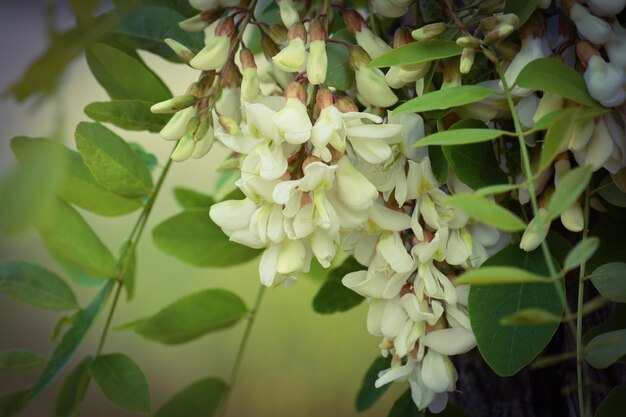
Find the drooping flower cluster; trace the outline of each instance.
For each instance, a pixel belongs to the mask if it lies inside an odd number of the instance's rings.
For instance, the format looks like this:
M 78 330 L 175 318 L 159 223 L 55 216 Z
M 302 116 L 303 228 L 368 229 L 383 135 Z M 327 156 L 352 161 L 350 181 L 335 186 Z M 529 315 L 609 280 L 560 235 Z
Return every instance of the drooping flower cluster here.
M 457 274 L 476 267 L 511 239 L 508 235 L 469 218 L 467 214 L 445 203 L 447 195 L 473 192 L 451 171 L 446 182 L 437 180 L 427 149 L 413 146 L 429 131 L 443 128 L 460 119 L 477 119 L 493 125 L 511 117 L 504 92 L 509 86 L 517 107 L 517 117 L 524 129 L 532 129 L 545 116 L 559 109 L 583 107 L 560 96 L 515 85 L 519 75 L 530 62 L 557 53 L 572 67 L 579 61 L 586 69 L 584 78 L 591 96 L 604 106 L 622 106 L 622 111 L 574 120 L 554 165 L 533 178 L 535 189 L 547 196 L 519 242 L 521 249 L 532 251 L 545 239 L 551 223 L 544 205 L 562 177 L 572 169 L 569 151 L 577 163 L 614 173 L 626 166 L 626 145 L 624 129 L 624 30 L 616 21 L 610 26 L 602 17 L 613 16 L 624 8 L 622 2 L 587 1 L 590 10 L 575 2 L 560 2 L 571 21 L 559 15 L 548 20 L 538 11 L 521 27 L 517 15 L 501 13 L 494 1 L 476 8 L 482 14 L 470 33 L 451 34 L 449 23 L 434 22 L 418 27 L 396 26 L 393 48 L 454 35 L 462 54 L 392 66 L 386 72 L 370 66 L 370 61 L 392 50 L 388 42 L 369 28 L 366 19 L 353 9 L 340 7 L 345 25 L 355 44 L 333 38 L 326 13 L 302 20 L 298 5 L 291 0 L 277 1 L 281 24 L 260 24 L 263 57 L 245 48 L 234 17 L 242 10 L 221 14 L 238 3 L 223 0 L 197 0 L 190 3 L 203 13 L 180 24 L 183 29 L 206 32 L 206 46 L 196 54 L 174 41 L 168 41 L 180 58 L 203 73 L 185 95 L 154 106 L 156 112 L 176 112 L 160 134 L 167 139 L 179 141 L 172 158 L 177 161 L 205 155 L 216 139 L 231 152 L 229 164 L 238 170 L 237 187 L 244 193 L 244 199 L 223 201 L 211 206 L 210 216 L 233 241 L 262 251 L 259 268 L 260 281 L 266 286 L 291 285 L 316 262 L 328 269 L 341 251 L 353 256 L 365 269 L 347 274 L 341 283 L 369 300 L 367 330 L 382 339 L 380 352 L 390 359 L 390 367 L 380 374 L 375 386 L 408 379 L 414 403 L 421 409 L 442 410 L 458 379 L 450 357 L 469 351 L 476 343 L 467 314 L 469 287 L 453 285 Z M 493 90 L 493 94 L 477 102 L 456 107 L 450 120 L 435 115 L 427 128 L 421 115 L 385 112 L 403 99 L 462 85 L 481 57 L 481 65 L 502 65 L 502 77 L 488 77 L 478 84 Z M 344 92 L 329 84 L 327 46 L 332 41 L 346 46 L 355 83 Z M 372 0 L 372 10 L 379 15 L 395 18 L 406 14 L 413 1 Z M 560 215 L 562 224 L 575 233 L 583 229 L 583 212 L 578 201 Z M 503 162 L 500 167 L 519 185 L 513 196 L 524 205 L 530 200 L 525 175 L 509 171 Z M 525 135 L 528 146 L 534 147 L 540 138 L 537 133 Z M 574 24 L 581 39 L 574 47 L 569 39 Z M 507 40 L 517 30 L 521 45 Z M 539 7 L 547 10 L 552 2 L 541 1 Z M 534 170 L 539 163 L 539 152 L 534 152 Z M 434 74 L 439 72 L 438 87 L 433 87 Z

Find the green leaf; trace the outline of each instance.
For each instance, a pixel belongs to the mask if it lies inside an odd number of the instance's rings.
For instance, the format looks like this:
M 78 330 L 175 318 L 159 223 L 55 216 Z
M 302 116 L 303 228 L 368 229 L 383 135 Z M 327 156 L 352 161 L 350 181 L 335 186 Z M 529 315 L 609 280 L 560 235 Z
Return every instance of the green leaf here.
M 477 220 L 491 226 L 495 227 L 504 231 L 512 232 L 524 230 L 526 226 L 524 222 L 517 216 L 508 210 L 494 202 L 486 198 L 477 195 L 467 194 L 461 194 L 446 198 L 446 203 L 462 210 Z
M 422 112 L 434 110 L 442 110 L 477 102 L 495 93 L 489 88 L 473 85 L 465 85 L 463 86 L 451 87 L 422 95 L 410 100 L 396 108 L 393 112 L 394 114 L 412 112 Z
M 515 83 L 520 87 L 552 93 L 590 107 L 598 107 L 599 105 L 588 93 L 583 77 L 574 69 L 568 65 L 554 58 L 540 58 L 532 61 L 524 67 L 518 76 Z
M 589 329 L 583 336 L 583 344 L 588 344 L 590 340 L 601 334 L 626 328 L 626 304 L 615 303 L 615 306 L 607 318 L 600 324 Z
M 0 185 L 0 230 L 10 234 L 21 232 L 32 226 L 41 215 L 46 213 L 54 198 L 55 191 L 61 180 L 63 171 L 66 161 L 63 154 L 59 151 L 59 147 L 47 146 L 31 150 L 27 158 L 20 159 L 20 165 L 5 178 Z
M 56 188 L 57 195 L 67 202 L 78 206 L 94 213 L 105 216 L 117 216 L 133 212 L 142 206 L 142 202 L 138 199 L 129 199 L 111 192 L 98 183 L 89 170 L 78 153 L 63 146 L 50 139 L 23 137 L 17 137 L 11 140 L 11 148 L 20 162 L 28 160 L 33 152 L 37 152 L 49 149 L 50 146 L 55 146 L 61 149 L 64 155 L 64 169 L 59 183 Z M 47 171 L 52 168 L 50 164 L 42 164 L 42 168 L 46 169 L 45 174 L 51 176 L 53 172 Z
M 612 262 L 603 265 L 598 268 L 592 273 L 591 278 L 594 285 L 601 295 L 613 301 L 626 303 L 626 263 L 618 262 Z
M 15 261 L 5 261 L 0 263 L 0 293 L 3 293 L 19 301 L 39 308 L 56 311 L 72 310 L 78 307 L 77 301 L 72 290 L 60 277 L 48 270 L 37 265 L 25 262 Z
M 614 387 L 611 390 L 602 401 L 596 410 L 594 417 L 621 417 L 626 407 L 626 384 L 622 384 Z
M 93 361 L 92 356 L 87 356 L 70 372 L 64 380 L 55 401 L 54 414 L 55 417 L 71 417 L 75 416 L 77 410 L 84 398 L 90 378 L 89 373 L 89 369 Z
M 147 5 L 131 12 L 114 31 L 110 38 L 113 43 L 122 45 L 127 48 L 147 50 L 171 61 L 180 62 L 173 51 L 165 44 L 164 40 L 170 38 L 180 42 L 193 50 L 198 51 L 204 47 L 204 38 L 203 33 L 184 32 L 177 24 L 186 18 L 171 8 Z
M 36 227 L 45 245 L 53 255 L 73 265 L 98 278 L 113 278 L 116 274 L 116 261 L 109 250 L 98 237 L 79 213 L 72 207 L 61 200 L 56 199 L 46 214 L 38 220 Z
M 484 142 L 465 145 L 447 146 L 441 146 L 446 159 L 458 178 L 465 184 L 474 189 L 501 183 L 506 182 L 507 178 L 500 168 L 495 156 L 494 150 L 491 142 Z M 448 130 L 456 130 L 466 128 L 482 128 L 487 129 L 486 123 L 473 119 L 467 119 L 458 122 L 451 126 Z
M 9 417 L 18 414 L 26 404 L 28 395 L 30 392 L 30 388 L 17 391 L 0 394 L 0 417 Z
M 562 320 L 562 315 L 557 315 L 540 308 L 526 308 L 510 315 L 504 317 L 500 320 L 500 324 L 504 326 L 511 325 L 533 325 L 551 323 L 560 323 Z
M 479 268 L 467 271 L 461 275 L 454 281 L 455 285 L 462 285 L 466 284 L 475 285 L 498 285 L 509 284 L 532 283 L 550 283 L 548 277 L 533 273 L 523 269 L 507 266 L 483 266 Z
M 138 197 L 150 193 L 152 186 L 151 174 L 145 164 L 122 138 L 102 125 L 97 123 L 82 122 L 77 126 L 75 135 L 77 148 L 83 160 L 93 175 L 101 185 L 113 192 L 126 197 Z
M 207 378 L 196 382 L 186 387 L 176 394 L 157 411 L 154 417 L 211 417 L 216 414 L 217 409 L 228 389 L 225 383 L 219 379 L 213 378 Z
M 171 116 L 166 114 L 155 114 L 150 111 L 151 103 L 147 101 L 132 99 L 126 99 L 124 100 L 116 100 L 105 102 L 97 102 L 91 103 L 85 107 L 84 111 L 86 115 L 98 122 L 109 123 L 126 130 L 139 131 L 159 132 L 168 121 Z
M 10 350 L 0 351 L 0 375 L 9 375 L 23 373 L 32 371 L 41 367 L 46 363 L 47 358 L 39 354 L 27 350 L 23 350 Z
M 136 281 L 136 246 L 127 241 L 123 246 L 121 250 L 121 256 L 120 265 L 124 266 L 123 271 L 122 269 L 120 280 L 124 283 L 124 287 L 128 300 L 132 300 L 134 297 Z
M 512 13 L 518 16 L 519 20 L 518 28 L 524 25 L 524 24 L 530 17 L 539 4 L 540 0 L 506 0 L 504 7 L 504 13 Z
M 359 305 L 364 299 L 364 298 L 344 286 L 341 282 L 342 278 L 347 274 L 351 272 L 366 269 L 361 265 L 352 257 L 349 257 L 338 267 L 330 271 L 328 277 L 319 290 L 313 300 L 313 309 L 320 314 L 328 314 L 346 311 Z
M 599 369 L 603 369 L 608 367 L 614 363 L 624 355 L 626 355 L 626 329 L 621 329 L 598 335 L 586 344 L 585 349 L 585 359 L 592 367 Z
M 420 147 L 432 145 L 460 145 L 483 142 L 490 141 L 501 136 L 507 132 L 495 129 L 483 129 L 469 128 L 467 129 L 460 129 L 443 131 L 432 134 L 416 142 L 414 146 L 416 147 Z
M 245 315 L 247 311 L 245 304 L 236 294 L 225 290 L 217 289 L 208 289 L 184 297 L 166 307 L 155 315 L 138 323 L 134 331 L 148 339 L 167 344 L 179 344 L 195 339 L 209 333 L 232 326 L 241 320 Z
M 368 65 L 370 67 L 386 67 L 415 64 L 460 55 L 463 49 L 454 42 L 449 40 L 425 40 L 427 41 L 414 42 L 404 46 L 392 50 L 371 61 Z
M 552 166 L 552 163 L 557 155 L 562 152 L 566 141 L 571 138 L 567 135 L 570 128 L 575 122 L 577 116 L 577 112 L 573 112 L 571 113 L 566 113 L 561 116 L 551 125 L 546 134 L 541 149 L 539 169 L 540 172 Z
M 433 173 L 438 182 L 442 184 L 446 184 L 448 180 L 449 170 L 448 162 L 446 159 L 441 146 L 434 145 L 429 147 L 429 157 L 431 161 L 431 165 Z
M 107 399 L 118 406 L 130 411 L 137 412 L 146 413 L 150 411 L 150 391 L 148 383 L 144 374 L 140 368 L 134 361 L 124 354 L 117 353 L 113 354 L 103 355 L 97 357 L 90 366 L 89 372 L 101 389 Z
M 529 326 L 501 326 L 500 320 L 527 308 L 539 308 L 558 316 L 562 315 L 563 309 L 554 286 L 540 283 L 519 283 L 521 284 L 503 285 L 470 286 L 469 309 L 470 320 L 480 353 L 491 368 L 500 376 L 511 376 L 527 365 L 542 351 L 554 334 L 559 324 L 553 323 Z M 499 266 L 515 267 L 539 275 L 546 275 L 548 271 L 541 250 L 527 253 L 512 244 L 488 259 L 481 268 Z
M 158 164 L 158 160 L 156 156 L 152 153 L 148 152 L 143 146 L 138 143 L 134 142 L 127 142 L 132 150 L 146 166 L 151 174 L 155 170 Z
M 182 208 L 187 209 L 207 209 L 211 207 L 215 202 L 213 198 L 209 195 L 198 192 L 194 190 L 182 187 L 176 187 L 174 190 L 175 199 Z
M 548 204 L 548 215 L 549 219 L 554 219 L 574 204 L 582 193 L 589 182 L 593 173 L 590 165 L 581 167 L 577 167 L 560 178 L 558 185 Z
M 392 384 L 386 384 L 377 389 L 375 386 L 375 382 L 378 378 L 378 373 L 390 367 L 390 359 L 378 356 L 369 367 L 363 379 L 360 390 L 357 395 L 355 406 L 357 411 L 360 412 L 364 411 L 372 407 L 383 395 L 389 388 Z
M 39 377 L 28 397 L 29 401 L 33 399 L 43 392 L 48 386 L 56 380 L 70 362 L 75 352 L 91 326 L 102 307 L 110 292 L 112 285 L 112 281 L 108 281 L 103 287 L 87 307 L 78 314 L 71 327 L 64 335 L 60 342 L 53 350 L 49 360 L 46 366 Z
M 210 219 L 208 210 L 189 210 L 178 214 L 166 220 L 153 229 L 153 240 L 156 246 L 164 252 L 194 266 L 216 266 L 220 267 L 240 264 L 248 261 L 257 256 L 258 251 L 229 241 L 220 228 Z
M 597 237 L 590 237 L 579 242 L 570 252 L 565 259 L 563 270 L 568 271 L 576 268 L 586 261 L 592 257 L 599 247 L 600 241 Z
M 153 103 L 163 101 L 172 97 L 171 93 L 162 80 L 139 59 L 111 46 L 101 43 L 97 43 L 88 49 L 86 55 L 87 61 L 94 76 L 100 84 L 107 92 L 112 99 L 138 99 Z
M 328 66 L 326 75 L 325 84 L 336 89 L 344 91 L 350 89 L 354 81 L 354 72 L 351 70 L 348 62 L 349 58 L 349 53 L 347 48 L 343 45 L 332 43 L 326 43 L 326 51 L 328 62 Z

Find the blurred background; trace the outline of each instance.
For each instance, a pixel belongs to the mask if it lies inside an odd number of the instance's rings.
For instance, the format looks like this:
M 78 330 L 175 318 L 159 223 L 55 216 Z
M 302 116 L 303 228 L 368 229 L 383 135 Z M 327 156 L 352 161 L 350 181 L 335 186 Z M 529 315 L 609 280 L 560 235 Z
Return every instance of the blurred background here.
M 305 276 L 292 288 L 279 288 L 268 290 L 256 321 L 228 411 L 228 416 L 356 416 L 354 402 L 364 374 L 377 354 L 378 339 L 367 334 L 365 323 L 367 309 L 365 303 L 347 313 L 325 316 L 314 313 L 310 303 L 321 283 Z M 184 295 L 211 287 L 227 288 L 238 294 L 251 306 L 258 287 L 257 260 L 241 266 L 226 269 L 194 268 L 160 252 L 151 241 L 150 229 L 179 211 L 172 194 L 173 187 L 181 185 L 211 194 L 216 178 L 215 169 L 225 152 L 218 145 L 204 158 L 174 165 L 159 196 L 138 250 L 137 294 L 131 303 L 122 298 L 113 320 L 113 326 L 154 313 Z M 141 366 L 150 382 L 153 411 L 185 386 L 208 376 L 228 378 L 243 331 L 243 322 L 236 326 L 183 345 L 167 346 L 146 340 L 129 331 L 111 331 L 103 353 L 124 352 Z M 11 96 L 0 99 L 0 178 L 4 178 L 16 164 L 8 141 L 16 135 L 47 136 L 59 131 L 67 145 L 74 148 L 73 130 L 79 121 L 88 120 L 82 110 L 89 102 L 107 100 L 106 94 L 90 73 L 83 55 L 69 67 L 57 93 L 43 101 L 16 102 Z M 4 91 L 21 77 L 32 61 L 47 48 L 44 1 L 2 0 L 0 4 L 0 90 Z M 22 348 L 48 355 L 54 345 L 51 336 L 53 326 L 63 315 L 24 306 L 0 294 L 0 350 Z M 38 263 L 60 274 L 71 284 L 83 307 L 95 294 L 98 288 L 74 283 L 46 252 L 34 230 L 18 236 L 0 236 L 0 260 L 17 259 Z M 139 212 L 116 218 L 105 218 L 80 211 L 114 254 L 126 238 Z M 174 65 L 148 53 L 139 52 L 150 67 L 156 71 L 175 94 L 181 94 L 197 72 L 182 65 Z M 131 415 L 108 402 L 95 384 L 91 384 L 80 415 L 94 417 Z M 123 132 L 125 138 L 139 143 L 157 156 L 161 166 L 166 160 L 173 145 L 154 134 Z M 20 414 L 35 417 L 52 416 L 54 400 L 60 384 L 58 382 Z M 71 366 L 83 357 L 94 353 L 104 320 L 103 313 L 79 349 Z M 407 387 L 395 385 L 377 405 L 361 416 L 385 416 L 393 402 Z M 22 388 L 33 382 L 38 374 L 0 377 L 0 393 Z M 69 7 L 60 2 L 57 26 L 69 29 L 74 23 Z M 111 7 L 103 2 L 102 12 Z

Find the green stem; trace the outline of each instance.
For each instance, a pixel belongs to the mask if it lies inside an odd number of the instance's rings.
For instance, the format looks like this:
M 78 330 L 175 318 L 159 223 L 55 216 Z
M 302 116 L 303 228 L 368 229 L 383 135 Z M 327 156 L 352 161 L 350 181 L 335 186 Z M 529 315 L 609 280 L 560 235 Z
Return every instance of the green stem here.
M 579 276 L 576 324 L 576 347 L 577 369 L 578 391 L 578 396 L 579 412 L 582 417 L 589 415 L 585 407 L 583 387 L 582 381 L 584 381 L 583 376 L 584 356 L 582 340 L 584 296 L 584 279 L 585 275 L 586 261 L 582 261 L 579 270 Z M 588 236 L 588 231 L 590 204 L 590 191 L 588 186 L 585 192 L 584 209 L 584 227 L 582 233 L 583 242 Z M 586 375 L 587 370 L 584 369 Z
M 529 155 L 526 146 L 524 135 L 517 113 L 510 88 L 507 83 L 499 61 L 496 64 L 496 69 L 500 75 L 504 91 L 514 124 L 515 132 L 518 138 L 524 172 L 527 179 L 527 184 L 534 216 L 538 216 L 539 208 Z M 551 277 L 557 276 L 558 272 L 556 268 L 547 243 L 545 239 L 541 243 L 541 249 Z M 569 307 L 564 289 L 560 281 L 554 281 L 555 288 L 562 305 L 563 305 L 566 315 L 571 315 L 571 310 Z M 567 322 L 572 334 L 576 334 L 575 326 L 571 322 Z
M 266 287 L 262 284 L 259 289 L 252 309 L 249 314 L 248 319 L 241 342 L 240 343 L 233 367 L 229 379 L 229 386 L 222 403 L 220 416 L 224 416 L 228 407 L 230 396 L 234 388 L 244 355 L 254 323 L 264 295 Z

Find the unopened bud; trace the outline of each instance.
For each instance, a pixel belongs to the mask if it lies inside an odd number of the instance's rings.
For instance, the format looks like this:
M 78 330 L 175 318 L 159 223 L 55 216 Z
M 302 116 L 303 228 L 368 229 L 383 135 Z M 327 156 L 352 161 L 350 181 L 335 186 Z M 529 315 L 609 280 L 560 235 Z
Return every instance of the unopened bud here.
M 223 129 L 231 135 L 235 135 L 239 133 L 240 131 L 239 127 L 236 121 L 226 116 L 220 115 L 218 120 Z
M 339 111 L 343 113 L 358 112 L 358 108 L 356 105 L 349 97 L 345 96 L 340 96 L 335 102 L 335 106 Z
M 240 163 L 240 157 L 232 156 L 230 156 L 225 159 L 218 165 L 217 170 L 219 172 L 223 172 L 228 171 L 235 170 L 239 169 Z
M 326 35 L 324 26 L 320 17 L 317 17 L 312 21 L 309 29 L 310 39 L 311 43 L 315 41 L 325 41 Z
M 540 208 L 537 213 L 537 216 L 530 221 L 521 239 L 519 247 L 523 250 L 529 252 L 537 248 L 544 240 L 549 230 L 550 224 L 550 220 L 548 215 L 548 211 L 544 208 Z
M 242 81 L 241 86 L 241 99 L 246 102 L 254 101 L 257 97 L 259 92 L 259 85 L 260 83 L 257 70 L 255 67 L 244 68 Z
M 313 40 L 310 44 L 310 52 L 307 61 L 307 78 L 312 85 L 323 84 L 326 78 L 328 62 L 326 51 L 325 40 Z
M 237 66 L 233 64 L 226 66 L 222 71 L 220 78 L 220 86 L 223 88 L 235 88 L 240 86 L 242 78 L 241 74 Z
M 281 19 L 283 23 L 287 28 L 291 28 L 295 24 L 300 21 L 298 12 L 295 7 L 292 0 L 277 0 L 279 7 L 279 12 Z
M 294 81 L 289 84 L 285 90 L 285 98 L 288 99 L 294 98 L 298 100 L 304 104 L 306 104 L 307 96 L 306 89 L 301 83 Z
M 240 51 L 239 58 L 241 63 L 242 69 L 253 68 L 257 68 L 254 56 L 251 50 L 245 47 L 243 47 Z
M 398 48 L 413 42 L 410 31 L 404 26 L 397 29 L 394 34 L 393 47 Z
M 193 140 L 197 142 L 203 139 L 204 137 L 212 126 L 211 121 L 211 117 L 209 116 L 202 119 L 199 124 L 193 135 Z
M 277 55 L 280 51 L 278 46 L 268 35 L 262 34 L 261 44 L 264 55 L 267 60 L 271 61 L 273 56 Z
M 179 42 L 169 38 L 163 40 L 177 56 L 182 62 L 189 62 L 194 57 L 194 53 L 188 48 L 184 45 Z
M 196 84 L 198 85 L 197 90 L 199 93 L 194 95 L 200 96 L 205 95 L 208 90 L 213 86 L 215 79 L 215 72 L 204 72 Z M 186 94 L 194 94 L 190 91 L 194 91 L 197 89 L 192 85 Z
M 178 23 L 179 27 L 184 31 L 189 32 L 201 32 L 210 25 L 202 18 L 202 14 L 198 15 L 194 16 L 184 20 Z
M 493 14 L 501 12 L 504 8 L 505 0 L 486 0 L 479 2 L 479 12 L 482 14 Z
M 574 22 L 582 38 L 588 40 L 597 45 L 602 45 L 608 41 L 614 33 L 609 24 L 600 18 L 590 13 L 586 8 L 579 4 L 574 4 L 570 10 L 570 17 Z
M 480 47 L 481 43 L 480 40 L 472 36 L 463 36 L 465 37 L 460 37 L 456 39 L 456 43 L 461 47 L 466 48 L 476 48 Z
M 459 70 L 461 74 L 468 74 L 470 71 L 473 65 L 475 57 L 475 50 L 468 48 L 464 48 L 462 52 L 459 66 Z
M 220 20 L 215 29 L 215 36 L 224 36 L 230 38 L 232 38 L 235 32 L 235 27 L 234 20 L 232 16 L 227 16 Z
M 449 58 L 444 61 L 443 81 L 441 87 L 443 89 L 462 85 L 461 84 L 460 61 L 458 57 L 452 57 L 454 58 Z
M 169 113 L 173 113 L 191 106 L 195 104 L 197 100 L 196 96 L 188 95 L 184 95 L 182 96 L 178 96 L 153 105 L 150 109 L 152 113 L 160 114 Z
M 498 62 L 498 59 L 490 49 L 486 47 L 481 45 L 481 49 L 485 57 L 494 64 Z
M 513 33 L 515 29 L 515 27 L 511 25 L 505 24 L 499 26 L 486 34 L 483 40 L 485 44 L 492 44 L 503 39 L 504 39 Z
M 491 31 L 502 25 L 512 25 L 515 29 L 519 24 L 519 18 L 514 14 L 510 13 L 496 16 L 490 16 L 485 18 L 480 21 L 480 27 L 484 33 L 485 32 Z
M 418 29 L 414 30 L 411 34 L 414 39 L 418 41 L 428 40 L 433 39 L 438 37 L 446 31 L 447 27 L 446 23 L 442 22 L 438 22 L 436 23 L 428 24 Z
M 363 17 L 359 13 L 352 9 L 348 9 L 343 12 L 343 17 L 346 27 L 353 35 L 362 30 L 362 29 L 367 27 L 367 23 Z
M 589 66 L 589 60 L 594 56 L 601 56 L 599 51 L 588 41 L 579 41 L 576 45 L 576 54 L 578 58 L 581 62 L 585 68 Z
M 292 26 L 291 27 L 288 32 L 288 40 L 291 41 L 297 38 L 299 38 L 305 42 L 306 42 L 307 38 L 307 33 L 304 24 L 300 23 L 297 23 Z
M 515 43 L 507 41 L 503 41 L 496 45 L 495 49 L 501 56 L 507 59 L 512 61 L 521 49 L 519 45 Z
M 333 96 L 333 94 L 329 89 L 325 88 L 320 88 L 317 93 L 316 98 L 316 103 L 320 110 L 332 106 L 334 101 Z
M 268 33 L 272 40 L 277 44 L 281 44 L 287 41 L 287 37 L 288 31 L 284 26 L 277 24 L 271 24 L 268 29 Z
M 354 46 L 349 48 L 349 62 L 351 67 L 354 71 L 358 70 L 361 66 L 365 66 L 372 60 L 368 54 L 363 48 L 358 46 Z

